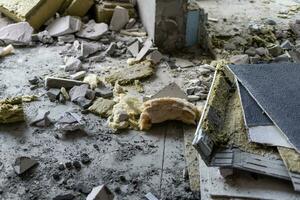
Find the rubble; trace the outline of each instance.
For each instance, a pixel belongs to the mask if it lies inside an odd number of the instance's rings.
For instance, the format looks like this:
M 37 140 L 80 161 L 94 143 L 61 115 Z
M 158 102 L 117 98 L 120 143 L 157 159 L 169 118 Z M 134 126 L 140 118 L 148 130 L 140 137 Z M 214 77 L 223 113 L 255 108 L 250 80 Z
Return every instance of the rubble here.
M 60 89 L 49 89 L 47 93 L 47 95 L 50 101 L 53 102 L 59 99 L 60 91 Z
M 108 25 L 104 23 L 97 23 L 93 20 L 91 20 L 86 24 L 84 24 L 82 29 L 77 33 L 76 32 L 76 36 L 83 38 L 89 39 L 92 40 L 99 40 L 102 36 L 104 34 L 108 31 Z
M 52 37 L 55 37 L 62 36 L 78 32 L 79 31 L 80 31 L 82 24 L 81 20 L 75 17 L 70 16 L 66 16 L 64 17 L 58 18 L 55 20 L 50 24 L 48 26 L 46 29 Z
M 114 11 L 110 24 L 110 30 L 115 31 L 119 31 L 124 28 L 129 21 L 129 13 L 127 9 L 120 6 L 116 6 L 114 10 Z
M 88 108 L 92 102 L 95 97 L 95 92 L 89 89 L 87 84 L 79 86 L 75 86 L 69 91 L 69 95 L 72 102 L 75 103 L 84 108 Z
M 136 61 L 141 61 L 148 52 L 151 47 L 152 47 L 153 43 L 151 39 L 147 39 L 142 48 L 139 52 L 137 56 L 136 57 Z
M 4 27 L 0 29 L 0 41 L 5 44 L 22 45 L 29 45 L 29 44 L 31 41 L 32 34 L 34 30 L 33 29 L 27 22 L 18 22 L 20 23 L 11 24 Z
M 109 117 L 112 113 L 113 106 L 115 105 L 115 102 L 112 100 L 105 99 L 100 97 L 101 98 L 97 98 L 94 102 L 93 105 L 88 108 L 89 111 L 101 117 Z
M 65 113 L 61 115 L 61 116 L 55 124 L 55 126 L 57 129 L 57 130 L 66 132 L 71 131 L 71 132 L 74 131 L 83 129 L 84 125 L 84 123 L 82 117 L 78 114 L 74 112 L 65 112 Z
M 22 102 L 23 102 L 22 97 L 16 97 L 10 99 L 0 100 L 0 124 L 14 123 L 19 122 L 23 122 L 24 120 L 24 114 Z
M 58 42 L 69 43 L 73 43 L 75 40 L 75 36 L 73 34 L 69 34 L 69 35 L 58 36 Z
M 18 157 L 15 161 L 14 165 L 13 166 L 14 169 L 17 174 L 20 175 L 27 171 L 33 167 L 38 164 L 38 162 L 28 157 Z
M 42 127 L 48 127 L 51 123 L 50 118 L 49 120 L 48 116 L 50 113 L 50 111 L 45 111 L 41 110 L 43 111 L 39 111 L 37 116 L 33 120 L 30 124 L 31 126 Z
M 98 74 L 89 74 L 85 76 L 83 82 L 88 83 L 91 89 L 94 89 L 98 87 L 99 83 L 101 83 L 101 82 L 98 76 L 96 75 Z
M 151 61 L 152 63 L 156 65 L 156 64 L 160 63 L 163 58 L 163 55 L 157 50 L 156 50 L 152 52 L 146 57 L 146 59 Z
M 175 98 L 157 98 L 159 99 L 154 99 L 147 101 L 143 103 L 143 107 L 139 122 L 139 126 L 141 130 L 147 130 L 151 128 L 152 124 L 160 123 L 165 121 L 172 120 L 176 120 L 184 122 L 184 123 L 196 125 L 197 120 L 199 120 L 200 114 L 199 110 L 192 104 L 183 99 Z
M 82 62 L 78 59 L 73 57 L 69 57 L 68 59 L 67 57 L 65 63 L 64 68 L 65 72 L 70 72 L 75 73 L 81 70 L 82 66 Z
M 86 75 L 86 71 L 80 71 L 74 74 L 70 75 L 70 78 L 74 80 L 79 80 L 85 77 Z
M 118 82 L 120 85 L 124 85 L 132 83 L 136 80 L 140 80 L 146 78 L 147 78 L 153 74 L 154 72 L 153 66 L 152 65 L 150 61 L 143 61 L 143 62 L 136 64 L 135 64 L 132 66 L 128 66 L 124 69 L 113 72 L 112 73 L 111 75 L 105 78 L 106 81 L 112 84 L 116 83 L 118 80 Z M 126 74 L 122 72 L 125 70 L 128 72 Z
M 14 47 L 11 45 L 9 45 L 5 47 L 0 50 L 0 57 L 4 57 L 8 55 L 13 54 L 15 51 Z
M 249 62 L 249 56 L 247 55 L 234 55 L 236 56 L 232 56 L 230 59 L 230 62 L 237 65 L 240 64 L 248 64 Z
M 139 41 L 137 41 L 135 42 L 128 47 L 129 52 L 135 57 L 137 56 L 140 50 L 140 45 Z
M 6 1 L 8 0 L 1 0 L 0 3 L 0 12 L 4 14 L 15 21 L 22 22 L 26 21 L 27 22 L 36 30 L 37 30 L 48 20 L 55 15 L 55 14 L 63 3 L 63 0 L 59 0 L 55 1 L 47 0 L 24 1 L 14 0 Z
M 87 197 L 86 200 L 113 200 L 114 198 L 114 194 L 106 187 L 108 186 L 103 185 L 99 185 L 101 186 L 94 187 L 91 192 Z

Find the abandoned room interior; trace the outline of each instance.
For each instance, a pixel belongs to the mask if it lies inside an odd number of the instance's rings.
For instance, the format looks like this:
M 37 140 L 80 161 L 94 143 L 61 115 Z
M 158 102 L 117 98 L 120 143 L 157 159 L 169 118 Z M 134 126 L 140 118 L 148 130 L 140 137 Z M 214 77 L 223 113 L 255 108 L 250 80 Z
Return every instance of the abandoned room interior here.
M 0 200 L 300 200 L 300 195 L 300 71 L 300 0 L 0 0 Z

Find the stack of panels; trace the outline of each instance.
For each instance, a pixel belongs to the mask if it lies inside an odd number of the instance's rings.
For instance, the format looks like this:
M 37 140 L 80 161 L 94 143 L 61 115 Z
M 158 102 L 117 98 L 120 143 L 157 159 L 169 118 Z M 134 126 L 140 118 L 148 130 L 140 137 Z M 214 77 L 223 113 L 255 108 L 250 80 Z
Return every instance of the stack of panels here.
M 300 118 L 300 104 L 298 101 L 300 94 L 297 90 L 297 86 L 300 85 L 300 76 L 298 77 L 300 70 L 300 66 L 293 64 L 281 64 L 279 65 L 254 65 L 232 66 L 219 66 L 216 72 L 212 87 L 194 140 L 194 145 L 207 165 L 211 167 L 217 167 L 229 169 L 236 169 L 277 178 L 283 180 L 287 180 L 292 183 L 295 191 L 300 192 L 300 156 L 299 152 L 300 140 L 297 136 L 300 128 L 296 125 Z M 281 185 L 287 185 L 287 182 L 282 182 Z M 203 170 L 204 166 L 199 168 Z

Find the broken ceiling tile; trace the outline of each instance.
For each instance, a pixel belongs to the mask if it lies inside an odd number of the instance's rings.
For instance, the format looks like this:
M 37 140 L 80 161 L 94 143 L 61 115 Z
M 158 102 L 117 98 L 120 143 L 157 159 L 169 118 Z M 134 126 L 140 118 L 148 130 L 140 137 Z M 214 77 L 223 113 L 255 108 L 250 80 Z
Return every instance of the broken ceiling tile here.
M 66 16 L 64 17 L 58 18 L 53 21 L 46 29 L 49 33 L 51 36 L 56 37 L 74 33 L 78 32 L 81 28 L 82 25 L 81 20 L 75 17 L 70 16 Z
M 96 43 L 86 42 L 83 41 L 81 44 L 80 55 L 84 58 L 86 58 L 96 53 L 97 52 L 102 50 L 102 46 L 101 45 Z
M 14 162 L 13 167 L 16 173 L 19 175 L 23 174 L 25 172 L 31 168 L 38 164 L 38 162 L 28 157 L 19 157 L 15 160 L 15 164 Z
M 106 187 L 108 186 L 103 185 L 99 185 L 101 186 L 95 187 L 93 188 L 91 192 L 87 197 L 86 200 L 113 200 L 114 198 L 114 194 Z
M 20 22 L 19 23 L 11 24 L 4 27 L 0 29 L 0 40 L 4 42 L 5 44 L 22 45 L 28 45 L 31 41 L 32 34 L 34 30 L 33 29 L 28 22 Z
M 129 13 L 127 9 L 120 6 L 116 6 L 118 7 L 115 7 L 114 11 L 110 24 L 110 30 L 115 31 L 119 31 L 125 27 L 129 20 Z
M 138 63 L 131 66 L 128 66 L 120 70 L 113 72 L 112 73 L 112 74 L 105 78 L 106 81 L 112 84 L 116 83 L 117 81 L 120 85 L 124 85 L 132 83 L 136 80 L 139 80 L 150 77 L 154 73 L 154 69 L 151 62 L 149 61 L 143 61 L 145 62 Z
M 111 115 L 112 113 L 113 106 L 116 104 L 113 100 L 110 100 L 102 98 L 97 98 L 92 105 L 88 109 L 89 111 L 99 116 L 103 117 L 107 117 Z
M 58 10 L 62 4 L 64 0 L 34 0 L 30 1 L 26 0 L 19 1 L 21 0 L 0 0 L 0 12 L 5 14 L 6 15 L 10 18 L 16 21 L 27 21 L 33 28 L 37 30 L 48 20 L 55 15 L 55 14 Z
M 140 50 L 140 45 L 139 41 L 137 41 L 132 44 L 127 48 L 132 55 L 132 56 L 136 57 L 138 54 Z
M 139 122 L 139 126 L 141 130 L 147 130 L 151 128 L 152 124 L 161 123 L 165 121 L 172 120 L 182 121 L 187 124 L 191 124 L 195 125 L 200 118 L 200 112 L 197 107 L 183 99 L 175 98 L 159 98 L 155 99 L 149 100 L 143 103 L 143 109 L 140 118 Z
M 76 32 L 76 36 L 83 38 L 89 39 L 92 40 L 99 40 L 103 34 L 105 34 L 108 30 L 108 25 L 104 23 L 95 23 L 95 21 L 94 20 L 90 20 L 87 24 L 84 24 L 82 29 L 77 33 Z
M 145 42 L 142 48 L 136 57 L 136 61 L 141 61 L 148 52 L 153 45 L 153 43 L 151 39 L 149 37 Z

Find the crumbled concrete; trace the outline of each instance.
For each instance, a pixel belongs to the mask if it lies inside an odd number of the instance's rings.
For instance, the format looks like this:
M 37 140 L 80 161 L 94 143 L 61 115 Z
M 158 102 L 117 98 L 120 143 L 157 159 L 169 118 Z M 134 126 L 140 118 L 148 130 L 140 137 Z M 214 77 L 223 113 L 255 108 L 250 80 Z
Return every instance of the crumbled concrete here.
M 92 43 L 88 42 L 82 42 L 81 45 L 81 50 L 80 55 L 84 58 L 86 58 L 96 53 L 97 52 L 102 50 L 102 48 L 101 44 Z
M 51 36 L 56 37 L 74 33 L 78 32 L 81 28 L 82 24 L 80 19 L 70 16 L 66 16 L 57 19 L 52 22 L 46 29 L 49 33 Z
M 136 61 L 139 61 L 143 59 L 149 51 L 150 49 L 153 45 L 153 43 L 151 39 L 147 39 L 142 48 L 136 57 Z
M 47 95 L 50 101 L 53 102 L 59 99 L 60 91 L 60 89 L 54 89 L 52 88 L 47 91 Z
M 47 30 L 40 32 L 34 35 L 32 35 L 32 40 L 34 41 L 38 41 L 44 44 L 51 44 L 55 41 L 54 40 Z
M 50 113 L 50 111 L 48 111 L 40 110 L 39 112 L 38 110 L 38 115 L 34 118 L 30 124 L 31 126 L 42 127 L 47 127 L 51 124 L 51 120 L 48 117 Z
M 85 71 L 80 71 L 74 74 L 70 75 L 70 78 L 74 80 L 79 80 L 84 78 L 87 72 Z
M 74 73 L 80 71 L 82 67 L 82 62 L 78 59 L 73 57 L 69 57 L 68 59 L 67 57 L 64 68 L 65 72 L 70 72 Z
M 136 19 L 134 18 L 130 18 L 129 21 L 126 26 L 126 29 L 130 29 L 133 28 L 136 23 Z
M 156 50 L 152 52 L 146 57 L 148 59 L 146 60 L 150 60 L 153 64 L 157 65 L 156 64 L 160 63 L 163 58 L 163 55 L 157 50 Z
M 74 131 L 78 130 L 83 129 L 84 125 L 84 123 L 81 116 L 78 114 L 74 112 L 65 112 L 58 120 L 55 125 L 56 129 L 60 131 Z
M 19 23 L 11 24 L 4 27 L 0 29 L 0 41 L 1 41 L 6 44 L 21 45 L 28 45 L 31 41 L 32 34 L 34 30 L 33 29 L 28 22 L 21 22 Z
M 92 40 L 99 40 L 102 36 L 104 34 L 108 31 L 108 25 L 104 23 L 97 23 L 93 20 L 91 20 L 86 24 L 84 24 L 82 29 L 77 33 L 76 32 L 76 36 L 83 38 L 89 39 Z
M 138 54 L 140 50 L 140 45 L 139 41 L 137 41 L 135 42 L 128 47 L 129 52 L 133 55 L 132 56 L 136 57 Z
M 110 24 L 110 30 L 115 31 L 119 31 L 125 27 L 129 20 L 129 13 L 127 9 L 119 6 L 117 6 L 114 10 L 114 11 Z
M 68 35 L 59 36 L 58 39 L 59 42 L 69 43 L 73 43 L 75 40 L 75 36 L 72 34 Z
M 249 56 L 245 54 L 246 55 L 237 55 L 233 56 L 230 58 L 230 62 L 233 64 L 239 65 L 240 64 L 249 64 Z

